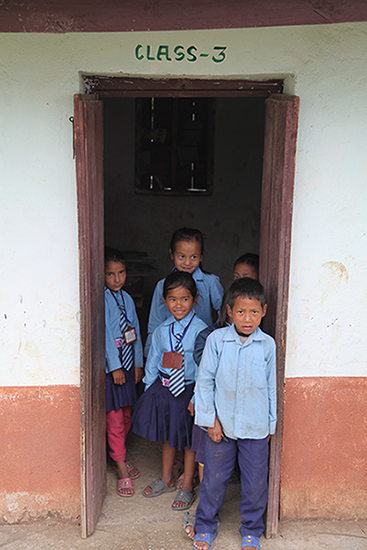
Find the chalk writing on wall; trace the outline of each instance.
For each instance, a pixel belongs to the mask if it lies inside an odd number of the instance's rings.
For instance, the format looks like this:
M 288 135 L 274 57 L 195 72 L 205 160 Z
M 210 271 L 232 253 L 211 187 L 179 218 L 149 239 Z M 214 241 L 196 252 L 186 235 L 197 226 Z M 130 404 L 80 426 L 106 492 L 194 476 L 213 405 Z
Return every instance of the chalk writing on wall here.
M 181 45 L 177 45 L 174 47 L 167 45 L 161 45 L 154 47 L 147 45 L 138 44 L 135 48 L 135 58 L 139 61 L 145 60 L 152 61 L 180 62 L 184 60 L 191 62 L 197 62 L 199 59 L 206 58 L 215 63 L 221 63 L 225 61 L 227 46 L 213 46 L 210 50 L 202 51 L 194 45 L 187 47 Z

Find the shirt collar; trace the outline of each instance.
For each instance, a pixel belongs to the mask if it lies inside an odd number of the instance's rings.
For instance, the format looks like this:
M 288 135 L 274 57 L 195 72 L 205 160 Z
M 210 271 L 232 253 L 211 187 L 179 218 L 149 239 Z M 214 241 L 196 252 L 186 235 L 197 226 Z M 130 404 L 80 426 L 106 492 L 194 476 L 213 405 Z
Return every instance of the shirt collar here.
M 185 317 L 181 320 L 177 321 L 171 313 L 169 317 L 163 324 L 168 326 L 174 323 L 175 332 L 180 332 L 180 329 L 184 329 L 191 320 L 192 318 L 195 314 L 194 310 L 190 310 L 192 311 Z
M 265 340 L 265 336 L 261 329 L 259 327 L 255 329 L 255 331 L 249 335 L 249 336 L 245 343 L 243 344 L 242 343 L 239 336 L 236 331 L 233 323 L 228 329 L 224 335 L 222 340 L 229 341 L 235 341 L 241 345 L 248 345 L 249 344 L 253 341 L 258 341 Z
M 200 267 L 199 267 L 191 274 L 196 283 L 196 281 L 202 281 L 204 278 L 204 274 Z M 172 271 L 177 271 L 177 267 L 173 267 Z
M 200 281 L 204 279 L 204 275 L 199 266 L 193 273 L 192 275 L 195 281 Z

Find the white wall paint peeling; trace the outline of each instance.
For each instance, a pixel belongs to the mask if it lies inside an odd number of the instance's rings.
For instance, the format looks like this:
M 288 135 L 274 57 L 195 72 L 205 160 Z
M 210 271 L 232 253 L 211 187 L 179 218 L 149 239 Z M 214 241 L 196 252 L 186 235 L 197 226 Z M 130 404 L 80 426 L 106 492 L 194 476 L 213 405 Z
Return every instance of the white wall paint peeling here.
M 285 76 L 286 92 L 298 94 L 301 100 L 295 193 L 286 376 L 365 376 L 367 351 L 365 311 L 367 304 L 365 277 L 367 270 L 366 238 L 367 174 L 367 103 L 364 98 L 367 85 L 367 23 L 322 26 L 189 32 L 54 35 L 0 34 L 0 306 L 0 385 L 79 384 L 78 263 L 76 195 L 71 126 L 68 119 L 73 113 L 73 94 L 80 92 L 80 73 L 118 75 L 266 78 Z M 170 47 L 195 45 L 201 51 L 209 51 L 216 45 L 227 46 L 227 60 L 217 65 L 205 57 L 195 62 L 138 61 L 133 54 L 136 44 L 149 45 L 154 53 L 161 43 Z

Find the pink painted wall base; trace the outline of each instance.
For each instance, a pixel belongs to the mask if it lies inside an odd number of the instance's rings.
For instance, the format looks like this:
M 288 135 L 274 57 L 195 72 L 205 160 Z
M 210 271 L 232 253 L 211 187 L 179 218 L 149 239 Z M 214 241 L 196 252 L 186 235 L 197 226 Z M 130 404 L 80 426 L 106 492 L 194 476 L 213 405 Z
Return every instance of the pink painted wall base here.
M 366 481 L 367 475 L 367 432 L 366 428 L 367 408 L 367 379 L 363 377 L 355 377 L 328 378 L 300 378 L 286 379 L 285 384 L 284 419 L 284 434 L 281 473 L 281 519 L 309 519 L 313 518 L 348 519 L 367 517 Z
M 45 387 L 0 387 L 0 427 L 2 452 L 0 456 L 1 479 L 0 484 L 0 522 L 15 523 L 41 517 L 54 516 L 76 520 L 80 513 L 80 388 L 72 386 L 49 386 Z

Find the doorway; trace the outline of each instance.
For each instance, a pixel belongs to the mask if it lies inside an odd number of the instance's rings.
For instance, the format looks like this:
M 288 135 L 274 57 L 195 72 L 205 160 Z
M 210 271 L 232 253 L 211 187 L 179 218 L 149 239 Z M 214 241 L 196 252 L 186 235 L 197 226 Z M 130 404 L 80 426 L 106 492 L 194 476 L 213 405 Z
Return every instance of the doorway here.
M 224 287 L 231 280 L 234 260 L 246 252 L 259 252 L 260 216 L 265 114 L 265 97 L 239 97 L 199 98 L 183 98 L 192 104 L 185 120 L 177 130 L 177 150 L 172 156 L 171 126 L 175 108 L 172 104 L 172 98 L 157 98 L 163 102 L 167 100 L 165 121 L 156 121 L 155 135 L 159 130 L 158 143 L 152 137 L 153 131 L 141 126 L 139 119 L 140 98 L 103 98 L 104 138 L 104 170 L 105 244 L 124 250 L 128 263 L 128 291 L 135 296 L 144 335 L 149 303 L 157 281 L 165 276 L 173 266 L 167 251 L 172 234 L 177 228 L 186 226 L 199 228 L 205 237 L 204 269 L 218 275 Z M 211 119 L 207 124 L 209 131 L 206 147 L 200 158 L 200 148 L 195 144 L 207 130 L 201 118 L 199 99 L 211 102 L 205 108 L 210 111 Z M 172 171 L 171 157 L 177 158 L 178 185 L 164 183 Z M 138 134 L 147 136 L 141 146 L 137 148 Z M 197 166 L 200 161 L 210 166 L 203 170 Z M 146 164 L 140 168 L 138 158 L 143 158 Z M 198 129 L 193 130 L 192 117 Z M 205 171 L 205 178 L 199 177 Z M 158 102 L 155 98 L 155 111 Z
M 75 96 L 75 124 L 79 225 L 79 247 L 84 250 L 94 251 L 94 258 L 104 252 L 98 237 L 104 230 L 98 213 L 99 225 L 94 222 L 84 204 L 95 205 L 93 189 L 103 188 L 103 177 L 100 172 L 100 166 L 96 168 L 96 159 L 102 159 L 103 134 L 102 127 L 102 98 L 172 97 L 267 98 L 265 110 L 265 128 L 259 246 L 261 260 L 260 277 L 267 291 L 269 306 L 274 312 L 268 319 L 266 330 L 275 336 L 278 346 L 277 354 L 278 368 L 278 430 L 271 443 L 271 448 L 267 536 L 276 536 L 278 518 L 284 370 L 286 324 L 294 170 L 299 98 L 281 95 L 282 83 L 278 81 L 263 82 L 235 81 L 199 81 L 176 80 L 168 81 L 133 79 L 102 79 L 86 77 L 86 90 L 99 95 Z M 86 536 L 93 531 L 101 503 L 100 495 L 103 490 L 103 478 L 98 482 L 87 473 L 93 470 L 101 472 L 101 456 L 97 457 L 94 451 L 98 444 L 93 440 L 94 434 L 103 432 L 102 414 L 99 421 L 102 425 L 96 432 L 90 427 L 93 420 L 88 414 L 82 414 L 82 463 L 87 465 L 82 472 L 82 484 L 85 488 L 85 498 L 82 507 L 82 533 Z M 97 265 L 91 261 L 92 251 L 88 254 L 81 254 L 81 296 L 82 342 L 101 342 L 101 338 L 91 338 L 92 328 L 88 322 L 90 311 L 83 300 Z M 91 403 L 93 399 L 90 388 L 93 376 L 101 377 L 93 353 L 93 348 L 82 346 L 82 395 L 90 396 L 85 402 Z M 165 251 L 171 230 L 159 240 Z M 96 486 L 91 488 L 91 478 Z M 194 227 L 194 222 L 185 224 Z M 86 404 L 86 413 L 91 405 Z M 89 219 L 91 225 L 84 223 Z M 202 202 L 208 197 L 201 197 Z M 103 391 L 102 383 L 99 391 Z

